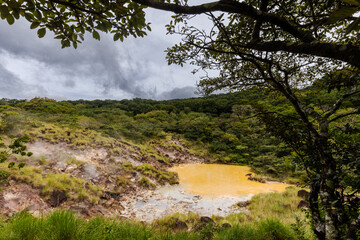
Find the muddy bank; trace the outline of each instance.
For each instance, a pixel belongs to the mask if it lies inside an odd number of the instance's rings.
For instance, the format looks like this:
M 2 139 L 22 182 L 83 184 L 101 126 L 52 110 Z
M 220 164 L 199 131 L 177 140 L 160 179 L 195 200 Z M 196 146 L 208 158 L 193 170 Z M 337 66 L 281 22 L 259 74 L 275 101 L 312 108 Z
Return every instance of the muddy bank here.
M 186 148 L 177 139 L 171 139 L 166 145 L 153 142 L 149 143 L 150 148 L 145 151 L 138 146 L 123 142 L 116 142 L 109 146 L 99 146 L 95 148 L 77 148 L 64 142 L 52 143 L 45 140 L 34 141 L 28 145 L 28 150 L 35 154 L 27 161 L 24 169 L 17 169 L 7 170 L 5 166 L 0 166 L 4 170 L 10 171 L 8 179 L 1 184 L 0 201 L 0 214 L 10 216 L 16 212 L 26 210 L 36 215 L 46 213 L 55 209 L 69 209 L 85 217 L 91 217 L 99 215 L 110 217 L 120 217 L 128 219 L 135 219 L 148 222 L 160 217 L 175 213 L 184 213 L 193 212 L 206 216 L 216 215 L 223 216 L 236 212 L 245 210 L 234 207 L 237 202 L 249 200 L 255 193 L 282 190 L 286 187 L 282 184 L 279 189 L 268 188 L 275 185 L 248 181 L 246 176 L 249 172 L 248 167 L 240 171 L 232 169 L 235 166 L 198 164 L 206 162 L 204 158 L 189 153 Z M 179 174 L 181 185 L 170 185 L 178 182 L 177 176 L 170 171 L 175 171 Z M 191 182 L 198 184 L 198 186 L 192 185 Z
M 196 213 L 200 215 L 211 216 L 213 215 L 224 216 L 234 213 L 247 211 L 247 209 L 238 205 L 239 202 L 246 202 L 251 199 L 254 194 L 272 192 L 279 192 L 284 191 L 288 184 L 270 182 L 262 183 L 249 180 L 250 168 L 245 166 L 236 166 L 213 164 L 182 164 L 169 169 L 178 173 L 180 181 L 180 185 L 167 186 L 161 187 L 135 203 L 131 208 L 135 209 L 133 215 L 138 220 L 150 222 L 157 218 L 176 213 L 182 213 L 186 214 L 190 212 Z
M 198 156 L 188 153 L 180 141 L 172 139 L 168 146 L 154 142 L 148 144 L 145 150 L 139 146 L 119 141 L 114 143 L 110 146 L 100 145 L 96 148 L 89 147 L 83 148 L 78 148 L 65 142 L 52 143 L 43 138 L 28 144 L 28 150 L 34 153 L 29 159 L 10 159 L 14 161 L 26 161 L 24 169 L 8 169 L 6 164 L 1 165 L 0 170 L 6 172 L 9 176 L 0 183 L 0 213 L 5 216 L 10 216 L 16 212 L 26 210 L 36 215 L 49 212 L 55 209 L 69 209 L 85 217 L 90 217 L 100 215 L 111 217 L 120 216 L 127 218 L 133 218 L 137 215 L 133 210 L 133 206 L 140 200 L 152 196 L 154 190 L 164 185 L 177 182 L 177 175 L 166 170 L 173 164 L 195 162 L 201 163 L 206 160 Z

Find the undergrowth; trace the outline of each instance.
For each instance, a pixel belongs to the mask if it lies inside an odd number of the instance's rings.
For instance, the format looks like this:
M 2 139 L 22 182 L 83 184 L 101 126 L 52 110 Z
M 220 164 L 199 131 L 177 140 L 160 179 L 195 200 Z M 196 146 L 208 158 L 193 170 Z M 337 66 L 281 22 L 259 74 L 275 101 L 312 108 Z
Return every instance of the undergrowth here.
M 255 222 L 251 222 L 246 224 L 237 224 L 229 228 L 218 227 L 215 225 L 207 225 L 200 229 L 195 229 L 188 231 L 174 231 L 170 228 L 157 228 L 153 225 L 131 221 L 123 221 L 101 217 L 97 217 L 87 220 L 78 217 L 74 214 L 68 211 L 61 210 L 55 211 L 48 215 L 37 218 L 26 212 L 19 212 L 6 221 L 0 222 L 0 240 L 111 240 L 176 240 L 220 240 L 224 239 L 229 240 L 241 239 L 252 240 L 295 240 L 299 239 L 296 231 L 289 225 L 285 224 L 278 220 L 271 219 L 267 219 Z

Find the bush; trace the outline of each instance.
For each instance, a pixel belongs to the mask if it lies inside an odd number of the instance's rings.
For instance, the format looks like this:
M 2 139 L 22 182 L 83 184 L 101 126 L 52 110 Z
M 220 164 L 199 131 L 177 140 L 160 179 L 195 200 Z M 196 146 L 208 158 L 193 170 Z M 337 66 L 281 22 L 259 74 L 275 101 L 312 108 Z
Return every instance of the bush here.
M 252 240 L 264 240 L 262 239 L 271 240 L 296 240 L 297 238 L 294 232 L 290 227 L 283 224 L 280 221 L 276 220 L 267 219 L 267 220 L 256 222 L 258 223 L 252 224 L 238 225 L 228 229 L 223 230 L 219 232 L 215 239 L 218 240 L 237 240 L 241 239 Z

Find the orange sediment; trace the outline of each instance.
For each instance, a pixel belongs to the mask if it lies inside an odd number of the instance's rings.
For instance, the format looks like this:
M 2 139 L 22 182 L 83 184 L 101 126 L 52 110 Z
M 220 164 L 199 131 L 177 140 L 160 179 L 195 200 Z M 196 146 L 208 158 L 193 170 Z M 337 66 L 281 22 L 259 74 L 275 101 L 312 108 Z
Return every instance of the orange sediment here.
M 249 167 L 245 166 L 240 166 L 216 164 L 184 164 L 168 169 L 171 171 L 177 172 L 179 176 L 180 182 L 187 192 L 200 195 L 223 196 L 238 196 L 270 192 L 277 192 L 284 191 L 286 187 L 291 186 L 287 184 L 277 183 L 262 183 L 248 180 L 247 174 L 251 173 Z

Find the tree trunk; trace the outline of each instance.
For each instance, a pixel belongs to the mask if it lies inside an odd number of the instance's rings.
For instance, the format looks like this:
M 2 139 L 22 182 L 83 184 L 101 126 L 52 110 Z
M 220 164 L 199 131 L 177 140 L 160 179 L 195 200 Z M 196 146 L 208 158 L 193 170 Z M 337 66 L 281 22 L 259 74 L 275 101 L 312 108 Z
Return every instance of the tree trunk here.
M 322 221 L 319 209 L 319 193 L 320 189 L 319 184 L 315 184 L 314 182 L 310 184 L 310 195 L 309 200 L 310 206 L 309 206 L 311 213 L 312 220 L 314 225 L 314 232 L 318 239 L 321 240 L 325 240 L 325 228 L 324 221 Z
M 339 224 L 338 218 L 342 213 L 341 209 L 337 203 L 340 199 L 337 198 L 338 180 L 336 174 L 336 164 L 335 160 L 332 155 L 331 147 L 329 145 L 328 141 L 329 131 L 328 127 L 329 125 L 327 119 L 321 119 L 319 122 L 319 136 L 314 136 L 319 161 L 320 159 L 320 166 L 322 167 L 320 189 L 319 194 L 324 213 L 324 222 L 325 240 L 336 240 L 340 239 Z

